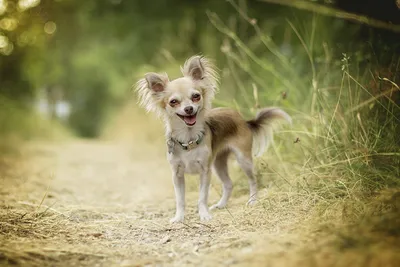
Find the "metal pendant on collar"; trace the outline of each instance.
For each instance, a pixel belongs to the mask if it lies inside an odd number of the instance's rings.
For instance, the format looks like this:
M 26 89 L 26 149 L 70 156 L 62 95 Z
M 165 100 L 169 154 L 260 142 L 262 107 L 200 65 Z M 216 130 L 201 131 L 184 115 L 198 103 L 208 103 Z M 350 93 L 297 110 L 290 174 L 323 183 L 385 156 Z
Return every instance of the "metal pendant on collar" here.
M 196 140 L 192 140 L 187 143 L 187 144 L 177 141 L 181 146 L 183 150 L 187 150 L 187 151 L 191 150 L 195 148 L 201 143 L 203 139 L 205 134 L 204 132 L 200 132 L 200 134 Z
M 197 143 L 198 140 L 195 141 L 197 142 L 192 141 L 191 140 L 188 144 L 188 150 L 190 150 L 197 146 L 198 144 Z

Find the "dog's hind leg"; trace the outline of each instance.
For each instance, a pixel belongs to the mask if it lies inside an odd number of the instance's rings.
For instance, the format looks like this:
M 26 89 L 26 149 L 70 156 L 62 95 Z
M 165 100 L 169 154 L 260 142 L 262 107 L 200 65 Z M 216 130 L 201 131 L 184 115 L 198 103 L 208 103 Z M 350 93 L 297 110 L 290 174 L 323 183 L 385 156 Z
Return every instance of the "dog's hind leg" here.
M 247 204 L 252 205 L 256 203 L 257 197 L 257 182 L 256 178 L 254 174 L 254 169 L 251 151 L 251 149 L 247 149 L 243 150 L 235 149 L 234 151 L 238 162 L 240 167 L 245 173 L 248 178 L 249 183 L 250 195 Z
M 217 175 L 221 181 L 223 185 L 223 189 L 222 196 L 218 203 L 213 205 L 210 209 L 214 209 L 218 208 L 220 209 L 226 207 L 228 201 L 231 195 L 233 186 L 230 178 L 228 172 L 228 167 L 227 162 L 230 152 L 229 150 L 225 150 L 219 153 L 218 153 L 214 162 L 214 169 Z

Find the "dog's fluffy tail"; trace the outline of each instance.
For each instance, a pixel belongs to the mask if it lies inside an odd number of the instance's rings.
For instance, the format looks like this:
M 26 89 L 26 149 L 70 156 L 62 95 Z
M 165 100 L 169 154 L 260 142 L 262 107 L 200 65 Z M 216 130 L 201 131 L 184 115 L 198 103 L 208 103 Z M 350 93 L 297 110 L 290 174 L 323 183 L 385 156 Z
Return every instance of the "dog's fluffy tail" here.
M 271 124 L 274 121 L 280 119 L 286 120 L 290 124 L 292 123 L 292 119 L 287 113 L 282 110 L 278 108 L 264 108 L 256 115 L 255 119 L 247 121 L 247 124 L 253 133 L 253 154 L 257 157 L 261 156 L 266 150 L 270 144 L 273 140 L 273 132 Z

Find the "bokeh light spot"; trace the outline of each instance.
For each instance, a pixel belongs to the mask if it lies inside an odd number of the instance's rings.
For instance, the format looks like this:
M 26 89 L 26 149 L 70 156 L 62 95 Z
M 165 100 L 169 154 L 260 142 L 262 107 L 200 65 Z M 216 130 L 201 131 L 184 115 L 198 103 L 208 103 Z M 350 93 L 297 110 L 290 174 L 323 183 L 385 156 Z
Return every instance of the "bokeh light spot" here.
M 0 54 L 6 55 L 10 55 L 12 52 L 14 48 L 13 44 L 12 44 L 6 36 L 2 35 L 0 35 Z
M 19 9 L 23 11 L 36 6 L 40 3 L 40 0 L 19 0 L 18 5 Z
M 0 28 L 7 31 L 11 31 L 15 30 L 18 24 L 18 21 L 16 19 L 12 18 L 4 18 L 0 20 Z
M 56 25 L 53 21 L 48 21 L 50 22 L 46 22 L 44 26 L 44 29 L 45 33 L 50 34 L 54 34 L 56 30 L 57 26 Z
M 0 35 L 0 49 L 1 49 L 5 48 L 8 44 L 8 38 L 6 36 Z
M 0 0 L 0 15 L 4 14 L 6 12 L 7 8 L 7 1 L 5 0 Z

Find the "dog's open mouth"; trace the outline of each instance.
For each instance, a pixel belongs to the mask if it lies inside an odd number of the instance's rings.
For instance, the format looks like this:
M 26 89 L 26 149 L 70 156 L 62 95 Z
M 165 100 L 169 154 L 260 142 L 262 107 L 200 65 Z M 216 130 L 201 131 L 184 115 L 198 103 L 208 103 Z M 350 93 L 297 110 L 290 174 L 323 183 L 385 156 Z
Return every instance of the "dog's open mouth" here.
M 179 117 L 184 121 L 186 125 L 191 126 L 195 125 L 196 121 L 196 119 L 197 113 L 193 115 L 183 115 L 185 116 L 178 114 L 177 113 L 178 117 Z

